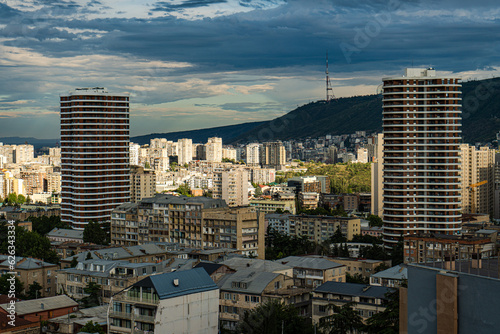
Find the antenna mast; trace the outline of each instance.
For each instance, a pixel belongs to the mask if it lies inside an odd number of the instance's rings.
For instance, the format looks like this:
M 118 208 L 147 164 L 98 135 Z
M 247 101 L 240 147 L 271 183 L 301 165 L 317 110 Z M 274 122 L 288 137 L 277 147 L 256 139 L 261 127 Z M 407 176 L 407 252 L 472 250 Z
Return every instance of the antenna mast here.
M 334 92 L 333 94 L 333 89 L 331 86 L 330 78 L 329 77 L 328 58 L 328 50 L 326 53 L 326 95 L 326 102 L 328 103 L 333 99 L 335 99 Z

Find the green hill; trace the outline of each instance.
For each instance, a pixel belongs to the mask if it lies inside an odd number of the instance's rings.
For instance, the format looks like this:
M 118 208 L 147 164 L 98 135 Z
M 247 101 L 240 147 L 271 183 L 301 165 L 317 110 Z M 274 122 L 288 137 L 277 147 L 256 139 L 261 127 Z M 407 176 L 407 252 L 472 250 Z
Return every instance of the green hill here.
M 381 95 L 371 95 L 337 99 L 327 104 L 323 101 L 311 103 L 300 107 L 283 116 L 263 124 L 233 139 L 233 143 L 242 142 L 297 139 L 309 137 L 317 137 L 328 134 L 336 135 L 353 133 L 357 131 L 382 131 L 382 102 Z M 494 139 L 496 134 L 500 129 L 500 78 L 466 82 L 462 86 L 463 114 L 462 129 L 464 142 L 472 143 L 479 142 L 488 142 Z

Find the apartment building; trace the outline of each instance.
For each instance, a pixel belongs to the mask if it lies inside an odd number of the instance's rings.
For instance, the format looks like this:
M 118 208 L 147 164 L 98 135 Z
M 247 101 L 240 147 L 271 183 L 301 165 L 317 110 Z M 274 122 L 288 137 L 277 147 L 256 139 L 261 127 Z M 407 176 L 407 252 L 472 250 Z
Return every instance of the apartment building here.
M 489 214 L 492 218 L 494 214 L 494 200 L 495 178 L 495 151 L 487 147 L 482 147 L 478 148 L 465 144 L 460 145 L 462 169 L 461 175 L 462 189 L 462 213 L 480 213 Z M 485 182 L 487 183 L 478 185 Z
M 241 207 L 229 208 L 223 200 L 204 197 L 192 197 L 158 194 L 153 198 L 144 199 L 139 203 L 122 205 L 113 212 L 111 223 L 111 243 L 122 245 L 138 245 L 150 242 L 174 242 L 186 246 L 200 248 L 227 248 L 238 249 L 245 255 L 255 254 L 260 258 L 264 258 L 264 238 L 265 232 L 264 213 L 258 213 L 250 207 Z
M 250 200 L 249 205 L 259 212 L 262 212 L 266 214 L 271 213 L 275 213 L 278 209 L 282 212 L 288 211 L 292 214 L 296 214 L 296 209 L 295 200 L 271 200 L 260 199 L 256 200 Z
M 271 299 L 281 299 L 278 294 L 279 289 L 290 289 L 294 284 L 293 278 L 279 273 L 256 271 L 249 269 L 242 269 L 233 274 L 226 275 L 218 284 L 220 288 L 220 318 L 221 326 L 228 330 L 236 330 L 239 322 L 244 318 L 245 311 L 250 311 Z
M 267 142 L 263 143 L 261 148 L 259 152 L 260 157 L 259 158 L 260 162 L 263 167 L 269 167 L 274 168 L 277 170 L 282 170 L 286 162 L 286 151 L 284 146 L 282 142 L 278 141 L 276 142 Z
M 180 165 L 184 165 L 188 163 L 193 160 L 193 146 L 192 139 L 188 139 L 184 138 L 185 139 L 180 139 L 177 141 L 178 157 L 178 164 Z
M 353 275 L 358 274 L 366 278 L 368 278 L 376 272 L 376 268 L 381 265 L 385 265 L 390 266 L 392 261 L 388 260 L 385 261 L 381 260 L 373 260 L 371 259 L 353 258 L 335 257 L 333 258 L 327 258 L 327 259 L 339 264 L 342 264 L 346 266 L 346 273 Z
M 111 211 L 121 204 L 130 201 L 129 132 L 129 95 L 109 93 L 103 88 L 78 88 L 66 95 L 61 95 L 60 99 L 61 119 L 61 160 L 62 188 L 61 221 L 69 224 L 75 228 L 84 228 L 89 221 L 102 222 L 110 222 Z
M 301 208 L 306 210 L 315 209 L 318 207 L 319 199 L 319 193 L 315 192 L 300 192 L 297 197 Z
M 56 270 L 58 269 L 58 265 L 45 262 L 34 258 L 16 257 L 15 260 L 16 262 L 14 270 L 19 279 L 24 285 L 24 290 L 19 293 L 26 293 L 31 285 L 37 282 L 42 288 L 40 297 L 50 297 L 56 295 Z M 0 255 L 0 271 L 2 275 L 13 271 L 10 261 L 7 255 Z
M 138 282 L 114 296 L 109 305 L 109 317 L 110 321 L 109 334 L 148 333 L 211 334 L 218 334 L 219 302 L 219 288 L 202 267 L 189 270 L 173 272 L 150 276 Z
M 210 137 L 212 138 L 208 138 L 208 142 L 205 144 L 206 152 L 206 160 L 212 162 L 221 162 L 222 160 L 222 138 L 214 137 Z
M 236 168 L 232 169 L 214 172 L 213 181 L 213 198 L 224 200 L 229 206 L 244 206 L 248 205 L 248 171 L 242 168 Z
M 146 169 L 142 167 L 138 166 L 131 166 L 130 177 L 131 188 L 130 189 L 130 197 L 131 201 L 135 203 L 140 201 L 145 198 L 153 197 L 156 192 L 156 176 L 154 171 Z
M 60 269 L 57 273 L 57 292 L 65 294 L 74 299 L 80 299 L 86 296 L 84 289 L 91 281 L 101 286 L 101 302 L 107 304 L 112 296 L 117 293 L 148 276 L 163 272 L 166 263 L 131 263 L 127 261 L 120 260 L 116 261 L 110 260 L 93 259 L 80 262 L 73 268 Z
M 302 215 L 294 215 L 290 216 L 290 234 L 298 236 L 307 236 L 309 240 L 313 241 L 317 243 L 321 243 L 329 239 L 336 231 L 339 228 L 343 236 L 350 240 L 356 235 L 361 233 L 361 222 L 359 218 L 341 217 L 328 216 L 306 215 L 300 214 Z
M 276 261 L 282 264 L 293 267 L 293 271 L 294 285 L 296 286 L 314 288 L 328 281 L 342 282 L 346 281 L 345 275 L 346 271 L 346 266 L 320 257 L 310 256 L 290 256 Z
M 460 233 L 461 202 L 460 153 L 461 129 L 461 86 L 459 78 L 447 76 L 437 76 L 434 69 L 407 68 L 404 76 L 383 79 L 383 112 L 384 146 L 383 154 L 384 164 L 383 174 L 384 186 L 383 190 L 384 202 L 384 231 L 383 238 L 387 247 L 392 247 L 402 235 L 421 233 L 441 233 L 453 235 Z
M 376 313 L 382 312 L 387 308 L 383 304 L 386 299 L 385 295 L 392 290 L 386 287 L 374 286 L 352 283 L 342 283 L 331 281 L 318 286 L 313 292 L 312 297 L 312 319 L 314 324 L 319 324 L 323 321 L 320 319 L 333 315 L 333 310 L 327 306 L 332 304 L 340 307 L 348 303 L 353 303 L 352 306 L 356 312 L 361 316 L 363 321 L 365 321 Z
M 249 166 L 256 166 L 260 165 L 260 152 L 262 148 L 262 145 L 257 143 L 251 143 L 253 144 L 248 144 L 246 147 L 246 164 Z

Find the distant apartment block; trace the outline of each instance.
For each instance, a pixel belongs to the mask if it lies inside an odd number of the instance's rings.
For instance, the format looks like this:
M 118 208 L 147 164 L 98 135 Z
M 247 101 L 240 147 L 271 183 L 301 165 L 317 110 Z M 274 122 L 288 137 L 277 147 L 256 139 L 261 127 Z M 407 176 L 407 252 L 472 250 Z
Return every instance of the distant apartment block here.
M 253 144 L 248 144 L 246 147 L 246 164 L 249 166 L 258 166 L 260 163 L 260 152 L 262 148 L 262 145 L 257 143 L 251 143 Z
M 131 188 L 130 189 L 130 198 L 132 202 L 138 202 L 144 198 L 148 198 L 154 196 L 156 192 L 156 176 L 154 171 L 146 169 L 142 167 L 138 166 L 131 166 L 130 177 Z
M 309 240 L 313 241 L 317 243 L 321 243 L 329 239 L 336 231 L 339 227 L 343 236 L 350 240 L 352 239 L 354 235 L 360 234 L 361 222 L 359 218 L 325 216 L 307 215 L 292 215 L 290 218 L 290 234 L 298 236 L 307 236 Z
M 184 165 L 188 163 L 193 160 L 193 146 L 192 139 L 179 139 L 177 143 L 178 155 L 178 164 L 180 165 Z
M 214 173 L 213 184 L 213 198 L 224 200 L 229 206 L 244 206 L 248 205 L 248 171 L 241 168 L 234 168 L 236 169 L 225 170 Z
M 62 188 L 61 221 L 67 223 L 76 228 L 84 228 L 89 221 L 105 222 L 110 220 L 111 211 L 121 204 L 130 201 L 129 133 L 129 95 L 109 93 L 103 88 L 80 88 L 60 97 L 61 121 L 61 160 Z
M 491 218 L 494 214 L 494 200 L 495 178 L 495 151 L 486 147 L 477 148 L 466 144 L 460 144 L 462 169 L 461 173 L 462 191 L 462 213 L 480 213 L 489 214 Z M 485 181 L 485 184 L 477 185 Z
M 299 203 L 301 208 L 307 210 L 311 209 L 315 209 L 318 207 L 319 199 L 319 193 L 315 192 L 300 192 L 297 197 Z
M 214 137 L 210 137 L 212 138 L 208 138 L 208 142 L 205 144 L 206 150 L 206 160 L 212 162 L 221 162 L 222 160 L 222 138 Z
M 309 192 L 326 193 L 330 193 L 330 180 L 328 176 L 301 176 L 297 177 L 294 177 L 287 180 L 287 185 L 290 187 L 295 187 L 297 192 Z
M 284 145 L 279 141 L 275 142 L 267 142 L 263 143 L 259 154 L 260 156 L 259 160 L 262 166 L 267 167 L 275 168 L 277 170 L 281 170 L 286 162 L 286 151 Z
M 268 213 L 274 213 L 278 210 L 281 210 L 283 212 L 287 211 L 292 214 L 295 214 L 296 212 L 295 200 L 271 200 L 259 199 L 257 200 L 250 200 L 249 205 L 259 212 Z

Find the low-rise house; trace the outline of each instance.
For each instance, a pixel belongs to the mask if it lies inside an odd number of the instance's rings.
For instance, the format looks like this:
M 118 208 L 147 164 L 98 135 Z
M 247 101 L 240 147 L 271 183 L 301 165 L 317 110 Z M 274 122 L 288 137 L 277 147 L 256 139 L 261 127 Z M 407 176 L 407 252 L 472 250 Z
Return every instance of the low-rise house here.
M 368 235 L 376 237 L 380 237 L 382 236 L 383 228 L 381 227 L 375 226 L 369 227 L 369 226 L 367 227 L 361 227 L 361 235 Z
M 218 263 L 202 262 L 200 262 L 193 267 L 195 268 L 203 268 L 209 274 L 213 281 L 217 283 L 222 277 L 228 274 L 234 273 L 235 271 L 224 264 Z
M 249 311 L 271 299 L 280 298 L 278 294 L 278 290 L 291 288 L 294 284 L 292 278 L 282 274 L 269 272 L 260 272 L 249 269 L 245 269 L 225 276 L 218 282 L 220 289 L 220 316 L 221 326 L 229 330 L 236 330 L 239 322 L 243 317 L 245 311 Z
M 391 266 L 391 260 L 382 261 L 384 260 L 376 260 L 357 258 L 353 258 L 335 257 L 333 258 L 327 258 L 327 259 L 337 263 L 342 264 L 346 266 L 346 273 L 349 273 L 351 275 L 359 274 L 365 278 L 369 278 L 375 271 L 378 266 L 382 265 Z
M 17 320 L 19 318 L 33 322 L 37 322 L 50 319 L 64 315 L 67 316 L 72 313 L 78 311 L 78 303 L 66 295 L 58 296 L 15 302 L 15 309 Z M 9 303 L 0 305 L 0 314 L 9 314 Z
M 380 286 L 396 288 L 400 287 L 404 281 L 408 279 L 407 265 L 403 264 L 398 265 L 385 270 L 381 271 L 370 276 L 370 285 L 375 286 Z
M 56 271 L 59 267 L 55 264 L 48 263 L 41 260 L 30 258 L 20 257 L 16 257 L 15 271 L 17 276 L 24 285 L 24 293 L 28 290 L 29 286 L 37 282 L 42 287 L 41 296 L 39 297 L 50 297 L 56 295 Z M 7 255 L 0 255 L 0 273 L 3 274 L 11 272 L 9 260 Z
M 40 334 L 40 321 L 33 322 L 20 318 L 16 319 L 12 327 L 12 320 L 4 313 L 0 311 L 0 334 Z
M 149 333 L 216 334 L 218 330 L 219 300 L 219 288 L 202 267 L 189 270 L 173 272 L 150 276 L 136 283 L 120 292 L 113 297 L 109 305 L 109 334 Z
M 75 268 L 67 268 L 58 271 L 57 276 L 58 292 L 66 294 L 74 298 L 80 299 L 88 295 L 84 291 L 85 287 L 91 282 L 96 283 L 101 286 L 102 292 L 101 298 L 103 303 L 108 303 L 112 295 L 148 276 L 164 271 L 165 263 L 131 263 L 127 261 L 93 260 L 86 260 L 79 262 Z
M 318 287 L 313 291 L 312 298 L 312 315 L 313 323 L 319 324 L 322 318 L 333 314 L 333 310 L 328 306 L 331 304 L 338 306 L 342 306 L 348 303 L 353 302 L 352 308 L 361 316 L 364 321 L 376 313 L 386 310 L 383 302 L 386 298 L 386 293 L 391 291 L 390 288 L 351 283 L 333 282 L 327 282 Z
M 228 267 L 237 271 L 249 269 L 258 272 L 270 272 L 283 274 L 293 278 L 293 267 L 289 265 L 285 265 L 276 261 L 246 258 L 235 258 L 224 260 L 222 263 L 228 266 Z
M 88 259 L 115 260 L 125 260 L 132 263 L 159 263 L 173 256 L 168 256 L 168 251 L 155 244 L 145 244 L 136 246 L 107 248 L 91 251 L 87 251 L 79 253 L 73 256 L 70 256 L 61 260 L 61 268 L 69 268 L 74 257 L 78 262 L 82 262 Z
M 297 256 L 290 256 L 276 261 L 282 264 L 293 267 L 293 275 L 295 286 L 308 287 L 314 288 L 328 281 L 345 282 L 345 274 L 346 266 L 341 264 L 337 263 L 321 258 L 309 257 L 305 256 L 301 257 Z
M 68 241 L 70 242 L 83 243 L 83 230 L 67 229 L 53 228 L 55 229 L 52 230 L 47 234 L 47 238 L 52 241 L 66 242 Z
M 107 305 L 93 307 L 82 309 L 72 313 L 70 317 L 66 315 L 58 317 L 48 320 L 47 331 L 48 333 L 69 334 L 73 334 L 80 333 L 80 329 L 86 325 L 90 321 L 99 324 L 105 333 L 107 330 L 107 313 L 109 306 Z

